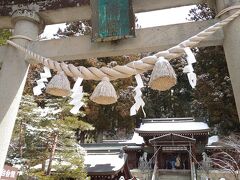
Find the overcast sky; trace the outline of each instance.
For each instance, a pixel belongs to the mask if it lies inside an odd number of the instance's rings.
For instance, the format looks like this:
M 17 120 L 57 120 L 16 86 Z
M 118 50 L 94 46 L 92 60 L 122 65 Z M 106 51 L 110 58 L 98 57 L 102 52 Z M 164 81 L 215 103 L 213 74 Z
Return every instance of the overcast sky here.
M 158 26 L 170 24 L 176 24 L 186 22 L 186 18 L 188 17 L 189 10 L 195 6 L 185 6 L 183 7 L 175 8 L 163 10 L 153 11 L 149 12 L 141 13 L 136 14 L 136 15 L 138 19 L 138 24 L 143 28 Z M 58 29 L 59 28 L 64 29 L 65 25 L 66 24 L 58 24 L 54 25 L 46 26 L 46 27 L 43 34 L 42 35 L 43 37 L 52 38 L 54 33 L 55 35 Z

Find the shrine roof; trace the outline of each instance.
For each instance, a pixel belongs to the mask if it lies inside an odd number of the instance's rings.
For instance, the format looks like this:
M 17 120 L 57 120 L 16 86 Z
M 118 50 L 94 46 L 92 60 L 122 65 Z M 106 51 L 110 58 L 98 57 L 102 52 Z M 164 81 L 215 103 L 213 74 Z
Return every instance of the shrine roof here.
M 141 133 L 147 133 L 152 132 L 163 133 L 168 132 L 166 133 L 173 132 L 178 132 L 182 133 L 191 132 L 208 132 L 211 130 L 210 129 L 207 123 L 203 122 L 197 122 L 192 118 L 158 118 L 160 119 L 154 118 L 156 119 L 144 119 L 142 123 L 139 128 L 136 129 L 136 132 Z
M 210 146 L 215 144 L 219 142 L 219 136 L 215 135 L 213 136 L 212 136 L 208 138 L 208 142 L 207 146 Z
M 143 136 L 142 138 L 139 134 L 140 133 L 135 132 L 134 133 L 131 139 L 129 140 L 124 141 L 122 142 L 118 142 L 121 144 L 126 144 L 126 145 L 130 144 L 134 144 L 139 145 L 144 144 Z
M 127 154 L 117 153 L 91 153 L 86 155 L 85 157 L 84 164 L 85 164 L 88 175 L 102 175 L 100 174 L 109 175 L 118 173 L 122 168 L 123 168 L 126 161 Z
M 136 132 L 135 131 L 131 139 L 127 140 L 104 140 L 103 143 L 99 143 L 81 144 L 81 145 L 87 152 L 88 153 L 116 153 L 121 152 L 124 150 L 139 150 L 143 147 L 140 146 L 145 143 L 142 137 Z
M 91 144 L 81 144 L 82 147 L 89 153 L 116 153 L 121 151 L 123 146 L 124 146 L 123 144 L 115 143 L 95 143 Z
M 227 149 L 231 149 L 231 147 L 226 145 L 223 144 L 225 143 L 222 143 L 219 136 L 217 135 L 215 135 L 208 138 L 208 143 L 205 148 L 209 150 L 215 150 L 220 149 L 218 150 Z

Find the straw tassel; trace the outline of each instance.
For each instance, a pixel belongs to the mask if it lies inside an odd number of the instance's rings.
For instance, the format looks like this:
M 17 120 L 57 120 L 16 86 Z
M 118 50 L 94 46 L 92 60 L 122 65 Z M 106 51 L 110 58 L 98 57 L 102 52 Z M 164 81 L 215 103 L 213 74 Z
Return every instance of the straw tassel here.
M 92 101 L 98 104 L 106 105 L 115 103 L 116 101 L 117 103 L 117 97 L 116 92 L 108 77 L 104 77 L 102 80 L 96 87 L 90 98 Z
M 67 77 L 63 71 L 59 72 L 51 79 L 51 80 L 47 86 L 46 91 L 46 93 L 56 96 L 68 96 L 70 93 L 70 83 Z
M 160 57 L 156 63 L 152 72 L 149 84 L 150 87 L 155 90 L 164 91 L 168 90 L 176 84 L 176 75 L 174 70 L 168 60 L 167 61 L 164 57 Z

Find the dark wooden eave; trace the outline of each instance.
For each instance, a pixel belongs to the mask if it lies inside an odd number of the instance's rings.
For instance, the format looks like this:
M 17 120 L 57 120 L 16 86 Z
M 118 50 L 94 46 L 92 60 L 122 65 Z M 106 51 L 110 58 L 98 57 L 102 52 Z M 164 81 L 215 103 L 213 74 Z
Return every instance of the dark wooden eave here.
M 148 141 L 152 144 L 161 144 L 165 143 L 163 144 L 170 143 L 196 143 L 196 139 L 185 136 L 183 136 L 178 134 L 172 133 L 168 133 L 170 134 L 167 134 L 157 137 L 151 139 Z
M 127 179 L 132 178 L 132 176 L 129 169 L 126 160 L 124 164 L 118 171 L 117 171 L 97 172 L 87 172 L 88 176 L 93 177 L 97 177 L 110 178 L 108 177 L 113 178 L 119 175 L 120 172 L 124 172 L 124 177 L 125 175 Z
M 169 131 L 160 131 L 162 132 L 156 131 L 143 131 L 136 129 L 135 131 L 139 133 L 139 135 L 143 137 L 146 136 L 159 136 L 170 133 Z M 186 136 L 193 135 L 208 135 L 208 134 L 210 130 L 202 130 L 200 131 L 175 131 L 171 133 L 173 133 L 185 136 L 186 134 Z

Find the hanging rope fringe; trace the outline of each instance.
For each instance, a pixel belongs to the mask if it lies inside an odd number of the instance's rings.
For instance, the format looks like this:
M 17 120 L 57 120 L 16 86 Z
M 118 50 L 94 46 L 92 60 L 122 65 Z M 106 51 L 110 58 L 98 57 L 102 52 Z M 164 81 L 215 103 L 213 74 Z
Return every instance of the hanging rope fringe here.
M 168 90 L 176 84 L 176 75 L 174 70 L 168 60 L 167 61 L 164 57 L 160 57 L 156 63 L 152 72 L 151 77 L 149 82 L 149 86 L 153 89 L 155 90 L 164 91 Z
M 92 101 L 98 104 L 106 105 L 115 103 L 116 101 L 117 103 L 117 97 L 116 92 L 113 86 L 110 82 L 108 77 L 104 77 L 102 80 L 96 87 L 90 98 Z
M 184 50 L 187 56 L 187 60 L 188 64 L 191 64 L 196 63 L 196 59 L 195 56 L 192 51 L 189 47 L 185 48 Z
M 45 86 L 44 82 L 48 83 L 47 82 L 49 81 L 46 79 L 51 77 L 51 73 L 49 68 L 45 67 L 44 68 L 44 73 L 40 73 L 40 76 L 41 78 L 35 82 L 37 82 L 37 87 L 36 85 L 33 89 L 33 94 L 38 96 L 38 95 L 42 94 L 42 89 L 46 87 Z
M 100 80 L 104 77 L 108 77 L 111 81 L 120 78 L 127 78 L 134 75 L 145 72 L 154 68 L 155 63 L 157 62 L 157 58 L 151 58 L 147 57 L 143 58 L 136 63 L 134 69 L 133 65 L 133 61 L 127 64 L 122 66 L 116 66 L 112 68 L 104 67 L 98 69 L 94 67 L 88 67 L 90 68 L 82 67 L 76 67 L 71 64 L 60 63 L 47 58 L 45 58 L 37 54 L 32 52 L 8 39 L 7 43 L 11 45 L 24 52 L 28 54 L 39 62 L 52 69 L 56 71 L 64 71 L 68 76 L 75 77 L 83 77 L 83 79 L 92 80 Z M 207 39 L 207 38 L 218 30 L 221 29 L 234 19 L 240 15 L 240 9 L 237 12 L 225 19 L 208 28 L 194 36 L 169 49 L 165 51 L 161 51 L 155 54 L 156 57 L 163 57 L 168 60 L 178 57 L 184 54 L 185 52 L 184 48 L 189 47 L 194 47 L 198 44 L 203 40 Z
M 137 74 L 136 76 L 135 74 L 135 80 L 136 78 L 137 85 L 134 90 L 136 94 L 135 95 L 134 97 L 135 103 L 131 108 L 130 111 L 130 116 L 136 115 L 138 110 L 139 110 L 140 106 L 141 107 L 144 114 L 144 117 L 146 117 L 146 114 L 143 108 L 145 105 L 144 100 L 143 102 L 141 88 L 143 88 L 144 87 L 142 79 L 140 75 L 141 74 Z
M 46 93 L 56 96 L 68 96 L 70 93 L 70 83 L 68 79 L 63 71 L 61 71 L 57 73 L 51 80 L 47 86 L 46 91 Z
M 188 65 L 185 66 L 183 70 L 184 73 L 187 73 L 188 79 L 190 84 L 192 88 L 195 88 L 197 82 L 197 78 L 192 65 L 194 63 L 196 63 L 196 59 L 193 53 L 190 48 L 186 48 L 184 49 L 187 56 L 187 59 Z
M 74 85 L 72 90 L 71 91 L 73 92 L 71 96 L 72 99 L 70 103 L 68 104 L 73 105 L 75 106 L 69 111 L 73 114 L 77 114 L 79 111 L 79 109 L 85 104 L 82 102 L 83 94 L 83 86 L 81 86 L 81 84 L 83 80 L 83 78 L 78 78 Z

